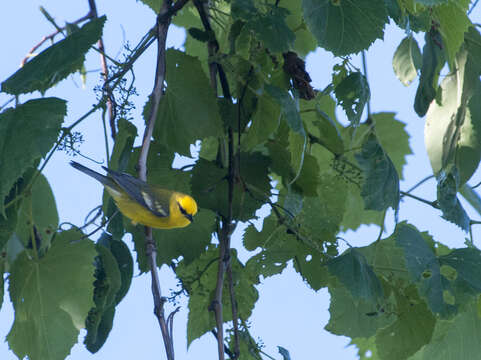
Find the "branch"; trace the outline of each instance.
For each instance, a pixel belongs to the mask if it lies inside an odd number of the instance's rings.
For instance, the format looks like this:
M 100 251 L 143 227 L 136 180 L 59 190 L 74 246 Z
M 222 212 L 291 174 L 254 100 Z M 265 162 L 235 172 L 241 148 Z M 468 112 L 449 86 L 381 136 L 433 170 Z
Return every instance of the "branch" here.
M 198 1 L 200 0 L 194 0 L 194 4 L 198 11 L 202 22 L 204 27 L 208 34 L 213 34 L 212 29 L 210 25 L 209 19 L 207 15 L 208 9 L 208 2 Z M 217 65 L 215 62 L 209 61 L 209 70 L 211 85 L 214 91 L 216 98 L 217 96 Z M 212 59 L 219 49 L 219 45 L 215 37 L 210 36 L 207 44 L 208 52 L 209 59 Z
M 237 302 L 235 296 L 232 274 L 231 262 L 229 262 L 226 269 L 229 287 L 230 298 L 232 311 L 232 316 L 234 335 L 234 353 L 231 359 L 236 359 L 240 356 L 239 339 L 238 315 L 237 308 Z
M 151 105 L 150 113 L 147 120 L 147 125 L 145 130 L 138 162 L 138 166 L 139 178 L 145 182 L 147 178 L 147 158 L 160 101 L 163 95 L 163 87 L 165 78 L 166 66 L 166 40 L 169 26 L 171 21 L 172 11 L 173 6 L 171 0 L 164 0 L 162 7 L 158 15 L 156 27 L 156 35 L 158 43 L 156 72 L 153 90 L 150 97 Z M 164 312 L 164 307 L 165 299 L 161 295 L 161 291 L 156 262 L 157 252 L 152 233 L 152 228 L 145 226 L 146 246 L 146 252 L 149 262 L 152 281 L 152 291 L 154 303 L 154 313 L 157 317 L 162 334 L 166 353 L 168 360 L 174 360 L 174 351 L 172 333 L 173 311 L 166 320 Z M 187 1 L 179 1 L 174 5 L 178 11 Z M 171 14 L 167 17 L 166 14 Z
M 107 108 L 109 116 L 109 121 L 111 133 L 111 137 L 115 140 L 116 135 L 115 118 L 116 116 L 113 104 L 112 98 L 113 96 L 111 91 L 107 91 Z M 98 48 L 100 52 L 101 65 L 102 71 L 102 76 L 104 80 L 104 83 L 106 83 L 108 79 L 108 70 L 105 53 L 105 49 L 103 40 L 102 35 L 98 41 Z M 95 0 L 88 0 L 89 5 L 90 9 L 90 14 L 91 12 L 93 18 L 97 18 L 98 16 Z

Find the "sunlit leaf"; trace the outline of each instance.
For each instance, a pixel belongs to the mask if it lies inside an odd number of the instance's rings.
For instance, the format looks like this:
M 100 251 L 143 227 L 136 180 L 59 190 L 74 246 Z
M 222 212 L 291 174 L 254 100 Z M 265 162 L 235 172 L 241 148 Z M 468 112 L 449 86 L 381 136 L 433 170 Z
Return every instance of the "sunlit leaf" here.
M 393 68 L 396 75 L 403 85 L 408 86 L 417 76 L 417 71 L 421 68 L 422 62 L 422 56 L 416 40 L 411 35 L 402 40 L 394 54 L 393 61 Z

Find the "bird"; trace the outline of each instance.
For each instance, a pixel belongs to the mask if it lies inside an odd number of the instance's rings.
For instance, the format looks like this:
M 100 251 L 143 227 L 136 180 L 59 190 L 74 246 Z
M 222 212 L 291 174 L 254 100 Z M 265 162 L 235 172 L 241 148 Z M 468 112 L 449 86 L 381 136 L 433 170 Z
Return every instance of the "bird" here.
M 102 183 L 115 202 L 118 208 L 123 215 L 130 219 L 134 225 L 139 224 L 159 229 L 169 229 L 186 227 L 193 222 L 193 217 L 198 210 L 196 201 L 190 196 L 180 192 L 162 188 L 159 186 L 151 184 L 134 177 L 129 174 L 112 170 L 105 167 L 101 167 L 107 172 L 107 175 L 103 175 L 75 161 L 69 163 L 76 169 L 92 177 Z

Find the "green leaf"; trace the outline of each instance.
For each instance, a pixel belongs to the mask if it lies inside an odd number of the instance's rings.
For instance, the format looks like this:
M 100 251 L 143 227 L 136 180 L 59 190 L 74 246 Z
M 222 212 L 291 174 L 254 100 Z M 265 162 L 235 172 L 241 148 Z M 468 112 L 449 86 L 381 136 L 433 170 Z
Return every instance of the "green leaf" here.
M 0 194 L 1 204 L 15 182 L 27 169 L 33 165 L 35 161 L 46 155 L 54 143 L 57 139 L 60 128 L 67 110 L 65 101 L 57 98 L 43 98 L 29 101 L 12 109 L 8 109 L 0 114 Z M 4 214 L 3 204 L 0 210 L 0 214 Z M 21 143 L 17 139 L 22 139 Z
M 123 171 L 127 168 L 130 157 L 132 150 L 135 138 L 137 137 L 137 128 L 129 121 L 123 118 L 119 118 L 117 122 L 118 130 L 116 137 L 109 164 L 109 168 L 119 171 Z
M 456 307 L 444 301 L 444 291 L 450 291 L 447 282 L 441 272 L 440 265 L 432 249 L 426 242 L 422 235 L 414 227 L 403 222 L 397 225 L 394 236 L 397 245 L 403 249 L 407 269 L 412 281 L 416 283 L 421 295 L 427 298 L 429 308 L 434 312 L 446 317 L 454 312 Z
M 115 240 L 113 237 L 104 232 L 98 241 L 98 243 L 104 246 L 109 249 L 111 253 L 117 262 L 118 267 L 120 274 L 121 285 L 115 296 L 115 304 L 119 303 L 127 293 L 130 287 L 133 275 L 133 261 L 132 256 L 130 250 L 126 244 L 122 241 Z
M 190 156 L 190 144 L 207 137 L 221 135 L 222 125 L 216 100 L 207 78 L 204 74 L 199 60 L 178 50 L 170 49 L 166 53 L 167 66 L 166 73 L 166 79 L 167 87 L 164 95 L 160 101 L 154 133 L 154 138 L 173 151 L 183 155 Z M 144 119 L 148 119 L 151 107 L 150 100 L 144 109 Z
M 355 231 L 362 224 L 370 224 L 381 225 L 383 221 L 383 213 L 378 211 L 370 210 L 365 210 L 365 202 L 361 195 L 360 189 L 358 185 L 350 182 L 346 183 L 346 211 L 345 211 L 341 226 L 341 230 L 346 231 L 350 229 Z
M 386 312 L 380 311 L 380 307 L 376 304 L 361 298 L 354 299 L 351 292 L 343 285 L 336 283 L 330 283 L 329 288 L 329 292 L 331 299 L 329 308 L 330 318 L 328 323 L 324 328 L 333 334 L 351 337 L 367 337 L 375 335 L 377 330 L 386 327 L 395 321 L 395 318 Z
M 362 188 L 361 194 L 365 202 L 365 208 L 368 210 L 374 210 L 383 211 L 389 207 L 397 210 L 399 202 L 399 178 L 393 163 L 377 141 L 375 135 L 371 134 L 366 140 L 363 145 L 360 153 L 355 154 L 355 158 L 364 172 L 365 178 Z
M 42 174 L 38 174 L 34 184 L 31 189 L 30 195 L 25 197 L 18 211 L 18 220 L 16 230 L 17 235 L 26 248 L 33 248 L 32 241 L 36 242 L 35 248 L 41 252 L 50 246 L 50 242 L 57 230 L 59 219 L 55 199 L 51 188 L 46 178 Z M 34 239 L 31 238 L 34 233 Z
M 298 238 L 284 225 L 279 223 L 275 217 L 272 215 L 264 219 L 262 231 L 258 232 L 252 224 L 247 228 L 244 237 L 244 245 L 249 252 L 261 247 L 261 252 L 251 257 L 248 261 L 246 265 L 250 272 L 258 276 L 268 277 L 281 273 L 285 268 L 290 260 L 293 260 L 295 269 L 314 290 L 318 290 L 322 287 L 326 286 L 327 276 L 328 276 L 326 267 L 321 264 L 321 256 L 317 250 Z
M 95 263 L 96 266 L 93 297 L 95 306 L 90 309 L 86 321 L 87 334 L 84 340 L 86 347 L 91 353 L 95 353 L 102 347 L 106 340 L 111 329 L 114 315 L 117 295 L 121 287 L 122 281 L 119 265 L 116 259 L 110 250 L 108 241 L 103 236 L 97 244 L 96 248 L 99 254 Z
M 300 1 L 284 1 L 281 5 L 289 11 L 289 13 L 286 18 L 286 23 L 291 30 L 295 32 L 295 41 L 293 46 L 293 50 L 300 56 L 304 58 L 308 53 L 315 50 L 317 46 L 317 42 L 315 38 L 312 34 L 307 27 L 303 16 L 302 9 L 302 5 Z
M 457 1 L 449 1 L 439 6 L 434 7 L 432 16 L 439 25 L 439 30 L 443 40 L 446 50 L 447 60 L 451 67 L 454 63 L 454 59 L 464 40 L 464 34 L 472 24 L 467 14 L 467 11 L 471 0 L 459 0 Z
M 340 82 L 334 89 L 338 104 L 343 108 L 350 122 L 355 126 L 359 125 L 360 119 L 366 104 L 370 98 L 370 92 L 369 85 L 365 76 L 359 72 L 354 72 L 349 75 Z
M 278 52 L 287 52 L 292 48 L 296 37 L 294 33 L 286 24 L 285 19 L 289 12 L 289 11 L 282 7 L 272 6 L 267 14 L 261 14 L 256 12 L 254 17 L 248 20 L 246 26 L 254 31 L 258 39 L 263 42 L 266 48 L 275 53 Z
M 479 61 L 474 51 L 468 47 L 462 47 L 455 60 L 457 71 L 444 79 L 441 84 L 441 103 L 433 102 L 428 110 L 425 127 L 425 141 L 428 154 L 434 174 L 438 176 L 441 170 L 450 171 L 451 166 L 455 165 L 459 173 L 461 185 L 468 181 L 478 166 L 481 156 L 481 83 L 479 79 L 480 70 Z
M 443 213 L 442 217 L 451 222 L 457 225 L 466 232 L 469 230 L 470 222 L 469 217 L 457 197 L 457 192 L 459 188 L 459 178 L 455 172 L 447 174 L 443 172 L 438 178 L 437 197 L 439 207 Z
M 300 226 L 301 233 L 305 235 L 308 240 L 308 245 L 316 249 L 321 249 L 330 245 L 337 245 L 336 234 L 340 231 L 340 226 L 346 207 L 346 199 L 345 184 L 340 178 L 335 175 L 327 173 L 320 174 L 319 184 L 317 191 L 318 196 L 306 198 L 304 200 L 302 211 L 296 218 L 296 220 Z
M 376 39 L 383 39 L 384 27 L 388 20 L 386 8 L 384 0 L 346 0 L 340 1 L 318 0 L 303 0 L 302 3 L 304 13 L 304 17 L 308 27 L 316 38 L 320 46 L 330 51 L 336 56 L 340 56 L 352 54 L 368 48 Z
M 89 239 L 81 239 L 83 234 L 73 230 L 58 233 L 52 242 L 52 246 L 44 256 L 38 259 L 29 257 L 26 251 L 18 256 L 11 269 L 10 278 L 10 295 L 15 311 L 15 320 L 11 330 L 7 337 L 10 348 L 20 358 L 27 356 L 32 360 L 41 359 L 64 359 L 70 352 L 71 347 L 76 343 L 80 329 L 84 327 L 84 322 L 89 310 L 93 305 L 92 297 L 93 289 L 94 259 L 96 255 L 94 244 Z
M 481 349 L 481 333 L 479 330 L 481 326 L 481 319 L 477 313 L 476 304 L 472 302 L 463 312 L 459 314 L 453 319 L 449 320 L 438 320 L 431 341 L 423 348 L 411 360 L 434 359 L 447 359 L 451 360 L 460 359 L 474 359 L 479 356 Z
M 157 262 L 158 266 L 165 264 L 169 265 L 172 261 L 182 255 L 184 263 L 188 264 L 199 257 L 210 243 L 216 224 L 216 218 L 215 213 L 205 209 L 201 209 L 195 217 L 195 221 L 186 228 L 176 229 L 172 229 L 168 231 L 154 230 L 154 238 L 158 244 L 158 248 L 163 250 L 158 252 L 157 257 Z
M 361 299 L 374 304 L 383 294 L 381 283 L 371 267 L 367 262 L 364 256 L 354 248 L 350 248 L 340 256 L 328 262 L 328 268 L 330 273 L 338 278 L 350 292 L 355 301 Z
M 164 250 L 157 253 L 157 264 L 168 263 L 182 255 L 185 261 L 189 262 L 196 258 L 204 251 L 206 246 L 210 243 L 215 219 L 215 215 L 204 207 L 200 209 L 192 224 L 185 228 L 176 229 L 172 229 L 168 231 L 154 230 L 154 238 L 158 247 Z M 193 172 L 188 172 L 170 168 L 173 158 L 173 154 L 157 142 L 153 142 L 148 156 L 147 165 L 149 169 L 148 181 L 153 184 L 157 184 L 167 188 L 174 189 L 188 194 L 192 193 L 190 183 Z M 137 254 L 137 261 L 141 272 L 145 272 L 149 270 L 148 262 L 145 253 L 145 235 L 141 226 L 133 226 L 130 221 L 126 221 L 126 230 L 132 234 Z M 137 162 L 138 153 L 137 148 L 133 157 L 132 155 L 130 167 L 132 170 Z M 193 195 L 201 207 L 198 196 L 194 192 Z
M 97 308 L 102 310 L 116 304 L 115 303 L 116 296 L 121 286 L 121 276 L 119 266 L 116 259 L 113 255 L 109 248 L 97 242 L 96 248 L 99 255 L 96 262 L 96 270 L 94 275 L 96 279 L 94 283 L 94 301 Z
M 256 341 L 251 335 L 247 327 L 240 327 L 238 333 L 239 355 L 238 360 L 263 360 L 262 355 L 262 345 L 259 339 Z M 232 353 L 234 353 L 235 339 L 234 332 L 229 328 L 226 333 L 230 335 L 227 340 Z
M 38 90 L 43 93 L 49 88 L 67 77 L 68 75 L 81 69 L 84 61 L 85 55 L 90 48 L 101 36 L 106 17 L 103 16 L 92 20 L 84 25 L 79 30 L 74 32 L 69 36 L 46 49 L 26 64 L 1 84 L 1 91 L 16 95 L 24 93 L 29 93 Z
M 323 146 L 334 154 L 339 155 L 344 152 L 344 144 L 336 123 L 333 119 L 335 119 L 335 101 L 329 96 L 324 96 L 317 94 L 315 101 L 300 100 L 300 105 L 301 117 L 305 124 L 312 141 L 316 142 Z M 314 141 L 311 137 L 314 136 Z
M 111 306 L 106 309 L 101 313 L 99 313 L 98 323 L 96 327 L 95 337 L 90 337 L 88 332 L 84 340 L 86 347 L 91 353 L 96 353 L 104 345 L 111 330 L 112 329 L 115 312 L 115 307 Z M 88 331 L 88 325 L 86 330 Z M 89 311 L 89 315 L 91 314 Z
M 427 306 L 419 297 L 415 287 L 411 286 L 401 292 L 395 292 L 395 298 L 397 302 L 397 318 L 395 322 L 388 326 L 378 331 L 376 338 L 376 346 L 380 359 L 404 360 L 415 353 L 424 345 L 430 342 L 434 329 L 436 319 Z
M 357 338 L 353 338 L 349 344 L 349 345 L 353 345 L 358 348 L 358 352 L 359 360 L 379 360 L 379 357 L 377 353 L 377 349 L 375 343 L 375 336 L 368 338 L 361 337 Z
M 8 250 L 6 245 L 12 237 L 13 235 L 17 238 L 14 232 L 17 226 L 18 216 L 18 211 L 22 204 L 22 199 L 17 197 L 22 196 L 22 193 L 30 182 L 36 170 L 30 167 L 16 182 L 5 199 L 4 204 L 11 204 L 6 208 L 5 217 L 0 216 L 0 252 L 3 249 Z M 11 254 L 7 254 L 7 256 Z
M 303 196 L 316 196 L 318 187 L 320 182 L 320 169 L 316 158 L 312 155 L 306 154 L 305 156 L 300 174 L 293 186 L 301 189 Z
M 425 115 L 433 99 L 435 99 L 438 86 L 438 80 L 440 72 L 444 65 L 445 61 L 441 36 L 439 32 L 433 31 L 425 33 L 425 44 L 423 48 L 423 53 L 421 71 L 419 82 L 415 98 L 414 109 L 420 118 Z
M 235 181 L 234 187 L 233 208 L 233 217 L 243 221 L 247 221 L 255 216 L 255 211 L 260 208 L 265 201 L 270 195 L 271 187 L 268 172 L 269 158 L 256 152 L 251 154 L 241 153 L 240 157 L 241 171 L 240 173 L 242 181 Z M 228 192 L 227 169 L 221 167 L 217 164 L 203 159 L 199 159 L 193 169 L 192 178 L 192 195 L 197 201 L 200 207 L 209 209 L 226 217 L 229 210 Z
M 408 86 L 417 76 L 417 71 L 422 67 L 422 56 L 416 40 L 412 36 L 408 36 L 403 39 L 395 51 L 393 59 L 393 68 L 396 75 L 403 85 Z
M 448 254 L 439 258 L 440 265 L 448 265 L 457 271 L 455 281 L 463 281 L 466 283 L 477 292 L 481 292 L 481 254 L 479 250 L 475 248 L 460 248 L 452 251 Z
M 279 126 L 280 118 L 280 107 L 267 96 L 269 95 L 261 95 L 259 98 L 255 113 L 253 114 L 252 123 L 242 141 L 241 146 L 243 150 L 252 150 L 256 145 L 261 144 L 269 139 L 270 136 L 276 131 Z
M 231 12 L 234 19 L 238 19 L 249 20 L 251 17 L 256 15 L 258 11 L 254 4 L 253 0 L 232 0 L 231 8 Z
M 214 313 L 210 311 L 206 311 L 209 307 L 214 299 L 217 277 L 217 264 L 219 253 L 217 248 L 210 246 L 208 250 L 197 259 L 188 265 L 182 261 L 178 266 L 176 270 L 177 275 L 181 280 L 189 295 L 189 311 L 187 327 L 187 340 L 189 346 L 193 340 L 198 338 L 215 327 L 215 322 Z M 254 305 L 258 298 L 258 293 L 254 285 L 255 277 L 239 261 L 235 250 L 231 250 L 231 258 L 232 276 L 239 319 L 246 321 L 251 315 Z M 232 315 L 228 282 L 226 276 L 224 283 L 223 296 L 222 300 L 223 306 L 223 321 L 227 322 L 232 320 Z
M 304 136 L 305 132 L 301 118 L 294 100 L 288 92 L 274 85 L 266 84 L 265 87 L 266 92 L 281 108 L 281 112 L 284 118 L 291 129 L 295 132 L 299 134 Z
M 357 248 L 360 253 L 364 255 L 367 263 L 374 269 L 375 273 L 379 278 L 393 282 L 398 279 L 405 281 L 409 280 L 409 278 L 405 262 L 403 249 L 396 245 L 395 239 L 396 233 L 387 238 L 376 241 L 365 247 Z
M 209 33 L 205 31 L 195 27 L 192 27 L 188 29 L 188 31 L 189 35 L 193 37 L 195 39 L 201 42 L 208 42 L 210 38 Z
M 400 2 L 397 0 L 386 0 L 386 4 L 389 17 L 394 20 L 397 25 L 408 32 L 412 31 L 415 32 L 427 32 L 430 30 L 432 23 L 431 15 L 432 13 L 430 8 L 426 8 L 422 6 L 416 6 L 412 0 Z
M 162 2 L 159 0 L 140 0 L 140 1 L 149 7 L 157 14 L 159 13 L 161 6 Z
M 375 125 L 375 131 L 378 141 L 391 160 L 395 167 L 401 181 L 403 178 L 403 169 L 407 162 L 406 156 L 412 154 L 412 151 L 410 147 L 409 140 L 410 136 L 406 130 L 406 124 L 396 119 L 394 113 L 387 112 L 377 113 L 370 115 Z

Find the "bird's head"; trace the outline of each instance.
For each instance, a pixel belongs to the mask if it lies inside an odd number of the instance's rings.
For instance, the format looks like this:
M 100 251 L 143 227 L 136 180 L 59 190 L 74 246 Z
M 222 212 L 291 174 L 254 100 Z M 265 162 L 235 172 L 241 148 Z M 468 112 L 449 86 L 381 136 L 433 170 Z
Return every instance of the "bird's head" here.
M 188 195 L 184 195 L 178 199 L 178 201 L 179 209 L 184 216 L 191 222 L 193 221 L 193 217 L 197 212 L 197 205 L 196 201 L 190 196 Z

